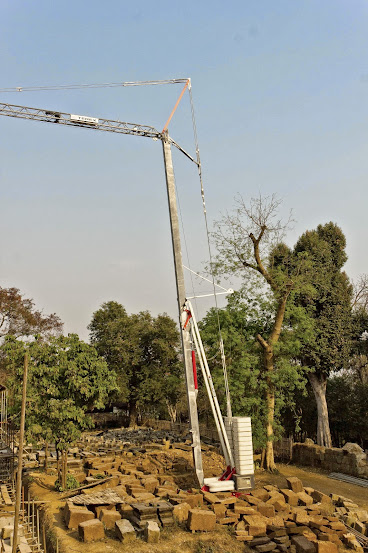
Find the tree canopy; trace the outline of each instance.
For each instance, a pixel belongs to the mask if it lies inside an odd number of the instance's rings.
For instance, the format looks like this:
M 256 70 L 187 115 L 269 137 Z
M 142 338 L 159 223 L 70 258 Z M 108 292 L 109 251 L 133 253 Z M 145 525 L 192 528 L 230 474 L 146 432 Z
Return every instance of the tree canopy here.
M 352 315 L 352 298 L 353 288 L 346 274 L 341 270 L 347 259 L 345 250 L 346 242 L 344 234 L 336 224 L 329 222 L 303 234 L 296 243 L 295 250 L 299 255 L 303 255 L 308 286 L 297 292 L 293 297 L 294 304 L 302 308 L 311 323 L 311 332 L 309 337 L 301 336 L 301 347 L 298 357 L 302 365 L 308 369 L 308 377 L 316 399 L 318 416 L 317 429 L 317 443 L 328 447 L 332 444 L 330 434 L 326 396 L 327 379 L 330 373 L 338 371 L 348 366 L 351 351 Z
M 38 338 L 29 344 L 9 335 L 1 348 L 6 357 L 8 379 L 7 383 L 12 401 L 12 409 L 15 414 L 20 410 L 21 386 L 23 375 L 23 359 L 26 351 L 29 359 L 27 391 L 27 406 L 26 429 L 28 439 L 34 441 L 41 439 L 55 443 L 58 450 L 63 450 L 77 439 L 83 430 L 91 427 L 92 421 L 87 411 L 103 408 L 112 392 L 116 389 L 115 379 L 104 360 L 98 354 L 94 347 L 81 341 L 75 333 L 68 336 L 52 337 L 48 343 Z
M 114 371 L 119 385 L 119 391 L 116 399 L 126 406 L 128 410 L 131 424 L 136 424 L 138 415 L 144 412 L 157 416 L 165 407 L 174 416 L 176 404 L 181 392 L 182 372 L 179 360 L 180 343 L 178 330 L 174 321 L 166 314 L 161 314 L 154 318 L 147 310 L 136 314 L 128 315 L 124 307 L 116 302 L 110 301 L 102 305 L 100 309 L 95 312 L 89 326 L 91 342 L 96 348 L 99 354 L 104 357 L 110 369 Z
M 0 339 L 7 335 L 12 335 L 18 337 L 25 337 L 37 334 L 46 338 L 52 335 L 57 335 L 61 333 L 63 324 L 57 314 L 45 315 L 40 311 L 36 309 L 32 299 L 25 298 L 17 288 L 4 288 L 0 287 Z

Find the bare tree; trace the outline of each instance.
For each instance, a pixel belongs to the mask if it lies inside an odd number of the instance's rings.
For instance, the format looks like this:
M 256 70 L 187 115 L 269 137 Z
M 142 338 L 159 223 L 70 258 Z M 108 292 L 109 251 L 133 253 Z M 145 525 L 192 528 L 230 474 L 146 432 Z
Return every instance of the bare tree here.
M 276 252 L 283 257 L 283 268 L 288 266 L 287 260 L 290 255 L 290 250 L 281 242 L 285 232 L 292 222 L 291 213 L 287 222 L 282 222 L 278 215 L 281 202 L 276 196 L 260 197 L 251 200 L 248 206 L 240 195 L 236 199 L 236 207 L 233 213 L 227 214 L 215 224 L 215 229 L 213 236 L 218 252 L 214 265 L 216 272 L 230 273 L 244 276 L 253 274 L 261 278 L 269 288 L 275 301 L 275 312 L 271 329 L 267 336 L 259 334 L 255 338 L 262 348 L 263 356 L 263 368 L 266 384 L 266 430 L 267 440 L 264 455 L 264 462 L 265 468 L 271 471 L 275 470 L 273 443 L 274 436 L 275 388 L 273 382 L 273 375 L 275 370 L 275 346 L 279 340 L 285 315 L 286 306 L 293 284 L 293 280 L 287 270 L 280 270 L 280 266 L 274 263 Z

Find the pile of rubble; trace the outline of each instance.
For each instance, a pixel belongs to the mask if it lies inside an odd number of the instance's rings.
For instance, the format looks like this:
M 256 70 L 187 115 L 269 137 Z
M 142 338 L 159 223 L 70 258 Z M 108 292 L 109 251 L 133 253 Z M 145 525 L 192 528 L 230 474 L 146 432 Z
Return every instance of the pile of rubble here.
M 250 492 L 233 495 L 229 492 L 213 494 L 195 489 L 179 490 L 171 476 L 140 470 L 124 454 L 109 458 L 97 458 L 88 462 L 88 482 L 92 481 L 98 472 L 110 475 L 111 479 L 68 499 L 65 508 L 65 519 L 67 527 L 77 529 L 82 540 L 91 541 L 105 537 L 105 531 L 124 542 L 132 541 L 140 536 L 151 542 L 159 539 L 161 529 L 172 525 L 174 521 L 187 527 L 189 531 L 212 531 L 217 524 L 228 526 L 235 538 L 260 553 L 274 552 L 279 553 L 337 553 L 338 547 L 345 545 L 357 551 L 363 551 L 353 534 L 348 531 L 345 523 L 364 535 L 368 535 L 368 513 L 343 497 L 334 495 L 328 496 L 312 488 L 304 488 L 301 481 L 295 477 L 287 479 L 288 488 L 282 489 L 270 485 Z
M 85 434 L 75 447 L 69 448 L 67 464 L 71 470 L 82 470 L 86 459 L 90 457 L 103 457 L 107 454 L 117 453 L 118 454 L 123 450 L 132 454 L 145 453 L 147 449 L 151 449 L 164 445 L 168 449 L 171 444 L 178 443 L 182 449 L 184 436 L 173 431 L 167 430 L 154 430 L 151 428 L 141 427 L 139 428 L 123 428 Z M 27 447 L 28 451 L 23 456 L 23 466 L 27 469 L 33 469 L 44 466 L 45 462 L 45 451 L 41 449 L 33 450 L 31 443 Z M 53 449 L 49 449 L 48 454 L 47 462 L 48 467 L 55 468 L 57 464 L 57 452 Z M 192 450 L 189 444 L 188 450 Z

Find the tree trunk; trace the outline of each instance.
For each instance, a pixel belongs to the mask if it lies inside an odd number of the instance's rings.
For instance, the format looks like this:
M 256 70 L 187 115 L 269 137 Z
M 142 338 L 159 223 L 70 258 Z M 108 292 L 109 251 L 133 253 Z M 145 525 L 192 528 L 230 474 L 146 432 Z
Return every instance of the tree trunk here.
M 45 456 L 44 465 L 44 469 L 47 475 L 48 463 L 48 454 L 49 450 L 48 446 L 48 442 L 45 442 Z
M 317 444 L 328 448 L 332 447 L 331 435 L 330 430 L 327 404 L 326 397 L 327 377 L 322 374 L 318 375 L 314 373 L 309 373 L 308 378 L 313 390 L 317 406 L 317 413 L 318 417 L 317 428 Z
M 64 450 L 63 449 L 62 456 L 62 473 L 61 486 L 63 490 L 66 490 L 67 472 L 67 452 Z
M 56 449 L 57 467 L 57 474 L 59 482 L 61 482 L 61 478 L 60 463 L 60 452 L 56 443 Z
M 266 381 L 267 387 L 265 395 L 266 405 L 266 431 L 267 441 L 262 465 L 263 465 L 265 469 L 272 472 L 276 470 L 274 458 L 273 442 L 274 434 L 273 428 L 274 424 L 275 402 L 275 397 L 274 386 L 270 377 L 274 370 L 274 360 L 273 347 L 258 334 L 257 339 L 263 348 L 264 368 L 266 372 Z
M 129 404 L 129 426 L 131 427 L 135 427 L 137 426 L 138 418 L 137 420 L 138 414 L 136 405 L 135 401 L 133 404 L 133 402 Z
M 177 419 L 177 409 L 176 405 L 173 405 L 168 402 L 167 403 L 167 407 L 169 416 L 172 423 L 175 423 Z

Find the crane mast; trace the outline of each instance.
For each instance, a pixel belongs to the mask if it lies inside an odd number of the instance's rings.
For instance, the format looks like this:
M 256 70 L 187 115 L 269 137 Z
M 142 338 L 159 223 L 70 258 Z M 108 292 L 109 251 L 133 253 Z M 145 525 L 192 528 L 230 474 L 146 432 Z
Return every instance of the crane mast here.
M 8 104 L 0 103 L 0 115 L 5 116 L 69 126 L 136 136 L 142 136 L 162 141 L 171 231 L 178 305 L 180 329 L 187 390 L 188 407 L 190 423 L 190 430 L 192 437 L 192 452 L 197 478 L 201 487 L 204 483 L 197 404 L 194 382 L 189 330 L 184 323 L 186 298 L 178 217 L 174 174 L 171 149 L 171 143 L 196 164 L 198 163 L 169 136 L 168 131 L 159 132 L 154 127 L 132 123 L 72 114 L 51 110 Z

